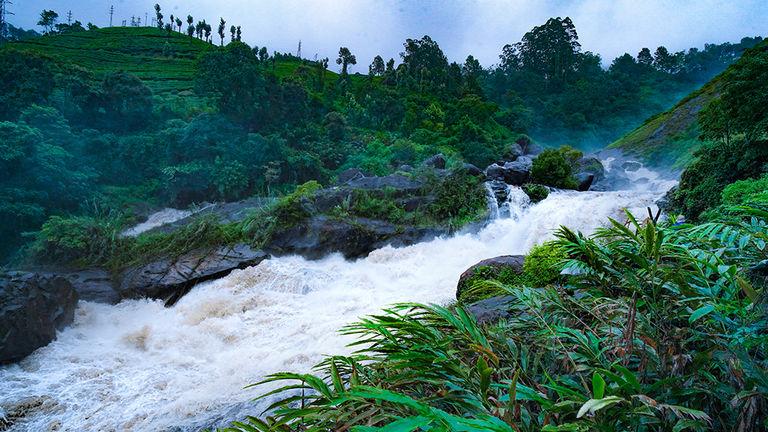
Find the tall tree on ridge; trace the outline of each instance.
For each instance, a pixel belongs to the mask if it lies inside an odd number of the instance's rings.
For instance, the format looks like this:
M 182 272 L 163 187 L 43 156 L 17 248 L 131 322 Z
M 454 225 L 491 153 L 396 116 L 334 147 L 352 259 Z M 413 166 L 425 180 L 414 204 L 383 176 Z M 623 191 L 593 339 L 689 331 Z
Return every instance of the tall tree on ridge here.
M 223 46 L 223 42 L 225 35 L 225 31 L 226 21 L 222 18 L 220 18 L 220 21 L 218 29 L 218 34 L 220 37 L 220 46 Z
M 55 11 L 51 10 L 43 10 L 40 15 L 40 18 L 37 24 L 41 26 L 45 29 L 46 34 L 51 32 L 54 27 L 59 16 Z
M 163 29 L 164 25 L 163 24 L 163 15 L 161 12 L 161 8 L 159 4 L 155 4 L 154 7 L 156 14 L 156 22 L 157 28 L 162 29 Z
M 380 55 L 376 55 L 369 67 L 369 76 L 383 76 L 385 69 L 385 65 L 383 59 Z
M 357 63 L 356 58 L 350 51 L 347 47 L 340 47 L 338 57 L 336 60 L 336 63 L 342 66 L 341 73 L 342 77 L 348 75 L 348 65 L 354 65 Z

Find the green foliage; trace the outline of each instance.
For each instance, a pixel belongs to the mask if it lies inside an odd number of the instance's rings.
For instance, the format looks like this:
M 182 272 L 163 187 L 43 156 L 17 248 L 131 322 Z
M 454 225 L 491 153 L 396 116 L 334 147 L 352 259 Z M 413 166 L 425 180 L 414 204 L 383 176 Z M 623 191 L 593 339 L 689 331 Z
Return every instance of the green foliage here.
M 121 240 L 119 236 L 120 218 L 110 215 L 102 217 L 92 217 L 86 216 L 66 217 L 54 216 L 48 219 L 37 234 L 31 249 L 37 259 L 49 262 L 73 265 L 87 265 L 93 263 L 102 263 L 120 247 Z
M 427 209 L 427 214 L 435 220 L 442 221 L 448 221 L 452 226 L 460 227 L 470 222 L 478 220 L 486 215 L 487 207 L 485 191 L 481 181 L 476 177 L 462 173 L 456 173 L 430 187 L 430 191 L 434 196 L 434 200 Z
M 742 140 L 733 140 L 729 142 L 714 142 L 704 145 L 696 155 L 698 157 L 682 172 L 680 183 L 674 197 L 674 204 L 688 219 L 696 219 L 703 212 L 720 204 L 724 188 L 736 180 L 751 178 L 760 176 L 764 171 L 765 164 L 768 159 L 768 147 L 763 142 L 749 143 Z
M 536 203 L 541 201 L 547 198 L 549 194 L 549 189 L 545 186 L 538 184 L 527 183 L 522 186 L 523 191 L 528 195 L 532 203 Z
M 505 290 L 507 320 L 481 325 L 464 309 L 412 304 L 398 304 L 341 330 L 344 335 L 357 337 L 352 355 L 328 357 L 318 365 L 315 374 L 276 373 L 256 384 L 270 387 L 259 399 L 271 401 L 263 414 L 234 424 L 225 431 L 384 430 L 609 431 L 618 430 L 763 430 L 767 420 L 762 409 L 768 398 L 765 322 L 749 294 L 752 287 L 739 276 L 739 270 L 759 257 L 749 252 L 766 234 L 766 213 L 754 210 L 750 214 L 759 219 L 746 226 L 709 225 L 698 228 L 679 228 L 638 222 L 630 216 L 627 225 L 614 221 L 591 238 L 562 228 L 545 256 L 557 248 L 568 256 L 563 265 L 573 271 L 563 286 L 534 289 L 517 286 Z
M 768 202 L 768 175 L 764 175 L 762 178 L 756 179 L 741 180 L 730 184 L 723 189 L 722 196 L 722 203 L 729 206 L 759 203 L 764 203 Z
M 562 247 L 558 244 L 554 242 L 547 242 L 534 246 L 528 253 L 524 262 L 521 283 L 534 287 L 543 287 L 552 284 L 561 279 L 560 275 L 562 264 L 567 257 L 567 255 Z
M 534 160 L 531 170 L 531 180 L 536 183 L 557 188 L 574 189 L 578 186 L 572 175 L 573 170 L 572 165 L 573 161 L 571 160 L 576 153 L 569 147 L 562 147 L 559 149 L 546 149 Z

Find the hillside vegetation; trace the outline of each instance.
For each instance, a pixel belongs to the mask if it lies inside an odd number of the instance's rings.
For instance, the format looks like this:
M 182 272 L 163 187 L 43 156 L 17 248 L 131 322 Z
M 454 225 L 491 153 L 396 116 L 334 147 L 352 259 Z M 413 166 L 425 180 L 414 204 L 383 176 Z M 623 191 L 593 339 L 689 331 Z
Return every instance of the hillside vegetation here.
M 699 122 L 699 113 L 711 102 L 718 99 L 722 91 L 729 83 L 729 74 L 726 70 L 680 101 L 672 108 L 649 118 L 639 127 L 609 145 L 608 148 L 618 149 L 628 155 L 636 156 L 655 166 L 680 169 L 693 159 L 695 153 L 701 146 L 703 141 L 700 137 L 702 132 Z M 728 70 L 732 69 L 740 62 L 744 62 L 766 48 L 768 44 L 764 42 L 750 50 Z
M 174 91 L 192 91 L 194 86 L 195 61 L 200 54 L 211 48 L 209 43 L 174 32 L 169 35 L 163 30 L 150 27 L 112 27 L 34 38 L 10 43 L 8 47 L 39 53 L 65 63 L 73 64 L 93 72 L 97 78 L 102 78 L 108 72 L 123 71 L 139 77 L 154 93 L 159 94 Z

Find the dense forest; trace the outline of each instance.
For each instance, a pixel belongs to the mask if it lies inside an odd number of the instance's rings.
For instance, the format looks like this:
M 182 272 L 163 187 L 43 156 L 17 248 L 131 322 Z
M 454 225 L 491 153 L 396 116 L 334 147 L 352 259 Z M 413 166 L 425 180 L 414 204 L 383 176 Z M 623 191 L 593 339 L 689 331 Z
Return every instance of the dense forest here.
M 375 174 L 384 174 L 438 153 L 483 167 L 503 155 L 508 145 L 527 133 L 540 143 L 584 148 L 616 138 L 636 120 L 670 104 L 680 95 L 719 72 L 761 38 L 746 38 L 736 44 L 713 45 L 672 54 L 663 47 L 617 58 L 605 69 L 599 56 L 582 50 L 571 19 L 553 19 L 525 34 L 520 42 L 503 47 L 499 65 L 485 68 L 470 55 L 463 64 L 449 61 L 437 43 L 428 36 L 406 40 L 399 60 L 374 57 L 366 75 L 348 73 L 348 67 L 357 63 L 355 55 L 342 46 L 335 61 L 341 73 L 329 72 L 329 59 L 310 61 L 242 43 L 240 28 L 221 20 L 215 36 L 209 23 L 172 16 L 166 24 L 158 4 L 155 28 L 130 28 L 118 35 L 90 25 L 58 23 L 55 11 L 43 11 L 40 22 L 45 36 L 29 39 L 30 33 L 13 28 L 10 35 L 25 42 L 10 42 L 0 50 L 2 177 L 0 187 L 3 245 L 2 255 L 8 258 L 50 215 L 113 215 L 130 221 L 135 203 L 180 207 L 211 200 L 235 200 L 254 195 L 276 195 L 312 179 L 326 185 L 342 170 L 353 167 Z M 101 44 L 141 46 L 157 63 L 158 73 L 168 75 L 158 86 L 120 67 L 105 71 L 98 61 L 81 61 Z M 85 34 L 93 34 L 92 45 L 63 53 L 45 46 L 49 40 L 60 46 L 80 41 Z M 180 78 L 174 64 L 191 64 L 190 89 L 166 87 Z

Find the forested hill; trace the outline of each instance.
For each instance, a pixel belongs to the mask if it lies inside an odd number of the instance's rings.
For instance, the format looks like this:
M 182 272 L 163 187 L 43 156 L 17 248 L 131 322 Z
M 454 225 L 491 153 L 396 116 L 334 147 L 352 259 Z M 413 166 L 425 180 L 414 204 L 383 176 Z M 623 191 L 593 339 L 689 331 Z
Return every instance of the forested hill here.
M 503 47 L 500 66 L 484 67 L 470 54 L 463 63 L 451 62 L 430 36 L 405 40 L 400 59 L 359 59 L 345 46 L 335 59 L 308 60 L 242 43 L 240 30 L 220 23 L 218 35 L 204 20 L 193 26 L 191 16 L 185 33 L 180 18 L 160 29 L 144 27 L 84 28 L 78 23 L 46 27 L 47 34 L 0 46 L 0 218 L 7 223 L 0 227 L 0 258 L 21 249 L 52 216 L 72 217 L 71 232 L 80 233 L 107 218 L 111 227 L 135 222 L 138 208 L 181 207 L 207 201 L 233 201 L 253 196 L 282 195 L 309 181 L 330 185 L 342 171 L 353 167 L 377 175 L 391 173 L 441 152 L 454 168 L 468 162 L 482 168 L 504 156 L 517 141 L 526 145 L 532 140 L 549 145 L 608 143 L 652 112 L 672 105 L 674 97 L 723 69 L 759 39 L 746 38 L 737 44 L 714 45 L 673 54 L 663 47 L 620 57 L 605 70 L 598 55 L 582 50 L 574 24 L 569 19 L 553 18 L 525 34 L 520 42 Z M 368 75 L 349 72 L 352 65 L 367 66 Z M 62 244 L 78 244 L 79 238 L 62 237 Z
M 680 169 L 686 165 L 704 142 L 701 138 L 702 132 L 699 115 L 710 103 L 718 101 L 723 91 L 735 81 L 738 70 L 744 69 L 768 48 L 768 42 L 763 42 L 749 50 L 723 73 L 714 78 L 699 89 L 688 95 L 670 109 L 648 118 L 641 126 L 612 143 L 609 148 L 621 149 L 624 153 L 639 157 L 655 165 Z M 708 139 L 716 138 L 709 134 Z

